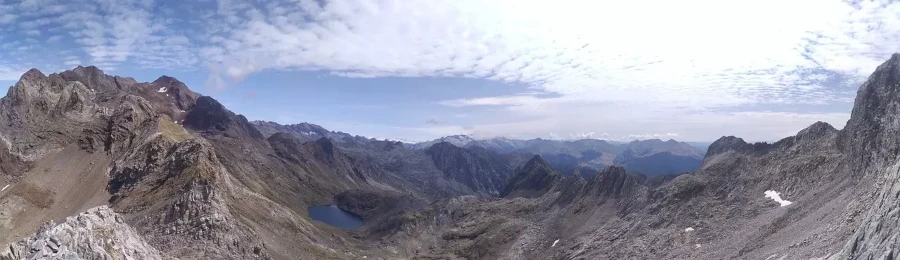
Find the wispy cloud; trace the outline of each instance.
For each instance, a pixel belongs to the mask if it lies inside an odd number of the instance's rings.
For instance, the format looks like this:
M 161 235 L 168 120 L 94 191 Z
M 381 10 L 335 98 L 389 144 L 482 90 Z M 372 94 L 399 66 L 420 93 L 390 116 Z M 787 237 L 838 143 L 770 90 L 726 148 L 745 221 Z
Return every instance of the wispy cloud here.
M 438 125 L 443 123 L 443 120 L 440 119 L 436 117 L 432 117 L 425 121 L 427 122 L 424 123 L 431 125 Z
M 92 64 L 107 69 L 123 67 L 209 70 L 205 84 L 218 90 L 260 71 L 321 71 L 323 75 L 346 77 L 457 77 L 485 79 L 529 87 L 520 94 L 447 99 L 437 104 L 467 115 L 469 130 L 444 124 L 424 132 L 439 133 L 456 131 L 514 135 L 555 133 L 561 136 L 606 132 L 615 137 L 653 133 L 678 133 L 680 138 L 710 138 L 710 130 L 697 132 L 700 126 L 722 129 L 708 122 L 729 122 L 728 129 L 746 125 L 749 136 L 764 139 L 796 130 L 811 120 L 837 121 L 847 115 L 813 112 L 786 115 L 777 111 L 731 112 L 749 106 L 851 103 L 856 85 L 882 61 L 900 48 L 900 3 L 873 1 L 803 0 L 786 2 L 773 0 L 730 2 L 700 0 L 678 1 L 632 1 L 442 0 L 426 1 L 280 0 L 263 2 L 226 0 L 158 2 L 137 0 L 76 2 L 59 0 L 30 0 L 0 4 L 0 22 L 10 35 L 0 35 L 0 47 L 10 51 L 0 55 L 0 77 L 10 79 L 3 70 L 22 72 L 32 66 L 58 67 L 77 63 Z M 74 46 L 79 58 L 39 57 L 22 37 L 63 46 Z M 662 122 L 693 122 L 691 127 L 659 126 Z M 483 110 L 498 108 L 502 111 L 479 116 Z M 787 126 L 775 126 L 768 121 L 786 120 Z M 751 113 L 763 113 L 767 118 L 757 118 Z M 752 126 L 731 118 L 747 119 Z M 18 60 L 42 63 L 30 65 Z
M 15 21 L 17 17 L 17 15 L 7 13 L 5 14 L 0 14 L 0 24 L 9 24 Z

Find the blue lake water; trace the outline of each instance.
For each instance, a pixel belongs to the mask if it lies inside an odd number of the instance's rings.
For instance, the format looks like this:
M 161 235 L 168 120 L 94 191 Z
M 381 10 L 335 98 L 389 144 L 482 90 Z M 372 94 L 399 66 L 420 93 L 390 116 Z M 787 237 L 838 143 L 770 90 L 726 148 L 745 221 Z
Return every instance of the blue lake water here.
M 308 208 L 309 216 L 314 220 L 326 223 L 326 224 L 343 229 L 353 229 L 362 226 L 363 222 L 361 217 L 353 213 L 341 209 L 334 205 L 322 205 L 320 206 L 313 206 Z

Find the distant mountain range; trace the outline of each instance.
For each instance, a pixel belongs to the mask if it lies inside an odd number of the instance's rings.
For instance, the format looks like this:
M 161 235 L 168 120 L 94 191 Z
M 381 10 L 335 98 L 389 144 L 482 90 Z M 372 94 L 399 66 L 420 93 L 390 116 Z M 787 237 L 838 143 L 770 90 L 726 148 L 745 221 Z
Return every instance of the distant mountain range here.
M 541 138 L 526 140 L 506 138 L 502 137 L 478 140 L 465 135 L 454 135 L 440 138 L 407 146 L 412 149 L 426 149 L 437 143 L 446 142 L 459 147 L 481 147 L 502 154 L 519 153 L 527 155 L 540 155 L 558 171 L 565 175 L 569 175 L 576 169 L 580 170 L 583 175 L 589 176 L 607 166 L 622 166 L 630 172 L 639 172 L 650 176 L 664 174 L 677 174 L 694 170 L 700 166 L 705 150 L 697 147 L 704 147 L 703 143 L 689 143 L 672 140 L 664 141 L 658 139 L 640 140 L 623 143 L 592 139 L 570 140 L 566 141 L 541 139 Z
M 463 148 L 480 147 L 504 155 L 516 153 L 528 158 L 532 155 L 541 155 L 554 169 L 567 176 L 576 170 L 588 177 L 607 166 L 621 166 L 630 172 L 638 172 L 650 176 L 665 174 L 678 174 L 694 170 L 700 165 L 708 143 L 689 143 L 672 140 L 664 141 L 658 139 L 640 140 L 624 143 L 594 139 L 568 140 L 551 140 L 538 138 L 527 140 L 499 137 L 487 139 L 476 139 L 466 135 L 452 135 L 428 141 L 416 143 L 402 143 L 404 147 L 413 150 L 425 150 L 437 144 L 444 142 Z M 355 147 L 364 146 L 376 140 L 376 139 L 326 129 L 316 124 L 306 123 L 283 125 L 269 121 L 254 121 L 252 122 L 266 137 L 278 132 L 291 133 L 302 141 L 311 141 L 325 137 L 344 147 Z

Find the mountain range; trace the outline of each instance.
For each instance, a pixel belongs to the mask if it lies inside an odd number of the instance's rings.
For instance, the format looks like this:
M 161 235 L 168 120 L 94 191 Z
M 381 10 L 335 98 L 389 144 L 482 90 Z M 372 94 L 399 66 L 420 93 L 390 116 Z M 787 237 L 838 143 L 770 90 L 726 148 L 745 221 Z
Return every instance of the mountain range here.
M 326 130 L 311 124 L 285 125 L 250 120 L 231 111 L 211 97 L 194 92 L 177 79 L 164 76 L 152 82 L 137 82 L 132 78 L 108 75 L 96 67 L 82 67 L 47 75 L 33 68 L 24 74 L 0 102 L 0 202 L 0 252 L 0 259 L 557 259 L 894 259 L 899 249 L 900 175 L 900 53 L 881 64 L 858 90 L 849 122 L 841 130 L 821 121 L 774 143 L 749 143 L 736 136 L 722 136 L 702 152 L 691 145 L 674 141 L 650 140 L 619 144 L 597 140 L 471 140 L 458 135 L 422 145 L 371 139 Z M 333 205 L 362 219 L 362 227 L 343 230 L 310 218 L 310 206 Z M 700 161 L 693 169 L 680 168 L 689 157 Z
M 625 167 L 629 171 L 642 173 L 648 175 L 675 175 L 693 170 L 700 166 L 705 150 L 691 144 L 672 140 L 664 141 L 657 139 L 637 140 L 626 143 L 611 142 L 595 139 L 586 139 L 565 141 L 561 140 L 533 139 L 525 140 L 500 137 L 480 140 L 464 135 L 454 135 L 417 143 L 403 143 L 404 147 L 413 150 L 426 150 L 435 145 L 445 143 L 464 148 L 480 147 L 500 154 L 507 155 L 515 153 L 527 155 L 542 155 L 559 171 L 567 175 L 578 169 L 589 176 L 607 166 L 616 165 Z M 330 139 L 343 146 L 364 146 L 375 139 L 366 138 L 337 131 L 330 131 L 320 126 L 309 123 L 286 125 L 265 121 L 253 121 L 252 123 L 266 136 L 279 132 L 291 133 L 301 140 L 307 141 L 325 137 Z

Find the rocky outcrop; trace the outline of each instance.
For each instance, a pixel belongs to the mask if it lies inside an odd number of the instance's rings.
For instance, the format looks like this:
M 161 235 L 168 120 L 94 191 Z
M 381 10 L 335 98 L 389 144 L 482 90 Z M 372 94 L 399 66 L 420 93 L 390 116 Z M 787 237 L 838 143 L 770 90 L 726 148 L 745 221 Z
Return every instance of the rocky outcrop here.
M 78 215 L 66 218 L 64 222 L 57 224 L 50 222 L 41 227 L 37 233 L 16 243 L 8 245 L 0 253 L 0 259 L 8 260 L 21 259 L 161 259 L 166 258 L 159 251 L 150 245 L 130 226 L 125 222 L 123 217 L 108 207 L 100 206 Z
M 232 189 L 212 146 L 202 138 L 192 137 L 181 129 L 164 129 L 141 137 L 141 144 L 115 163 L 111 171 L 108 189 L 113 196 L 110 203 L 113 207 L 128 214 L 130 221 L 150 242 L 159 248 L 174 255 L 187 257 L 201 255 L 229 258 L 239 256 L 243 258 L 265 258 L 267 253 L 262 244 L 232 213 L 227 201 Z

